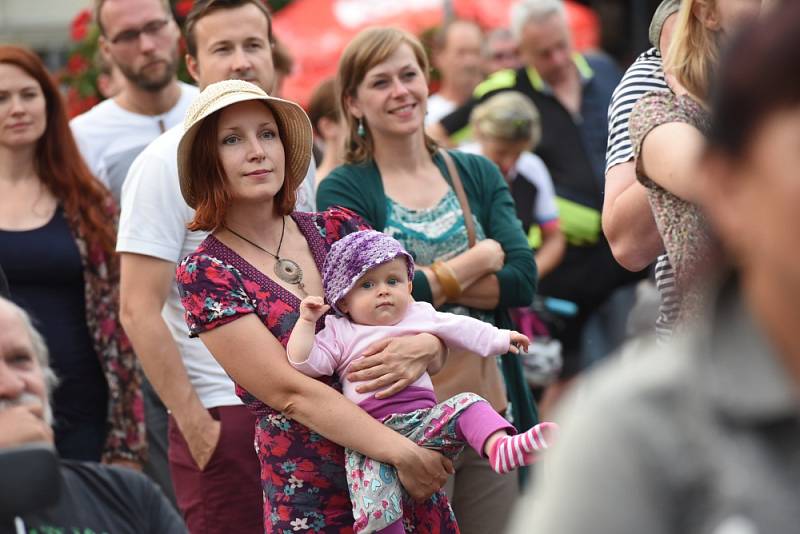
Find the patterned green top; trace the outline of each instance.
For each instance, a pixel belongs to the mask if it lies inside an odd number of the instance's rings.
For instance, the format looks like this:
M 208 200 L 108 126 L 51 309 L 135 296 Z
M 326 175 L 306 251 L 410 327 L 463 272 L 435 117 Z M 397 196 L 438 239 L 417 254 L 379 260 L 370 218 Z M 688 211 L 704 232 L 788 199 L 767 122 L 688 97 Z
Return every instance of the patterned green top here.
M 384 232 L 398 240 L 412 256 L 418 265 L 430 265 L 436 260 L 444 261 L 457 256 L 468 249 L 468 239 L 462 210 L 454 191 L 448 187 L 448 191 L 435 206 L 425 209 L 410 209 L 395 202 L 387 196 L 386 201 L 387 218 Z M 463 315 L 467 315 L 495 325 L 495 313 L 469 308 L 459 305 L 443 305 L 438 310 Z M 486 238 L 483 227 L 473 214 L 476 236 L 478 241 Z

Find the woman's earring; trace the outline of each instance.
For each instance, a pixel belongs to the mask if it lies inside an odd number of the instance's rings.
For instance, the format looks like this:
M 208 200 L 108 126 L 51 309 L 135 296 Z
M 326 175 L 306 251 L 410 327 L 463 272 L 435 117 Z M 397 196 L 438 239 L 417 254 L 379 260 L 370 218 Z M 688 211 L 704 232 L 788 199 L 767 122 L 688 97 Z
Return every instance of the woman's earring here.
M 366 137 L 366 131 L 363 122 L 363 118 L 359 118 L 358 120 L 357 135 L 362 138 Z

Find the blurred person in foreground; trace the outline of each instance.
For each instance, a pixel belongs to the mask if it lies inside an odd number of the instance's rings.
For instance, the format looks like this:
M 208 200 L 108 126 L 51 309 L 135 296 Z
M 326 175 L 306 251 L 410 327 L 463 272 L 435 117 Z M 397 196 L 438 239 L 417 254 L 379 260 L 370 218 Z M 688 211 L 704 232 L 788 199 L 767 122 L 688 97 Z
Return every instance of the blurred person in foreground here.
M 182 534 L 187 532 L 180 518 L 160 491 L 144 476 L 128 469 L 74 460 L 60 460 L 60 498 L 55 504 L 15 518 L 16 532 L 100 532 L 158 534 Z M 56 382 L 56 378 L 48 363 L 48 351 L 42 336 L 33 328 L 29 316 L 20 308 L 0 295 L 0 452 L 35 443 L 53 443 L 52 412 L 49 403 L 49 395 Z
M 800 244 L 800 178 L 796 172 L 800 162 L 800 84 L 800 3 L 787 1 L 735 39 L 722 64 L 713 103 L 710 132 L 700 160 L 698 198 L 727 253 L 727 266 L 720 270 L 710 308 L 690 333 L 638 359 L 616 361 L 587 379 L 563 413 L 560 447 L 545 459 L 537 487 L 519 509 L 511 534 L 530 532 L 530 524 L 542 532 L 575 533 L 754 533 L 795 532 L 800 521 L 800 402 L 800 330 L 800 272 L 797 267 Z

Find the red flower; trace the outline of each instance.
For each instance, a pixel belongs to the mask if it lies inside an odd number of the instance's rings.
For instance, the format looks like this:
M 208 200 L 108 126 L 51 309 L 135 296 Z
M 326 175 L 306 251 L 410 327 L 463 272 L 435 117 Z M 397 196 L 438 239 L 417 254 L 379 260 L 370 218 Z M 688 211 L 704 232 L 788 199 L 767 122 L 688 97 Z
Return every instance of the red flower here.
M 88 32 L 88 27 L 92 20 L 92 15 L 91 10 L 87 8 L 88 9 L 81 10 L 73 19 L 71 23 L 71 37 L 73 41 L 78 42 L 82 41 L 86 36 Z
M 89 66 L 88 60 L 78 53 L 74 53 L 69 59 L 67 63 L 67 70 L 71 76 L 79 76 L 86 71 Z
M 175 6 L 175 11 L 178 18 L 185 18 L 188 14 L 191 9 L 193 4 L 193 0 L 178 0 Z

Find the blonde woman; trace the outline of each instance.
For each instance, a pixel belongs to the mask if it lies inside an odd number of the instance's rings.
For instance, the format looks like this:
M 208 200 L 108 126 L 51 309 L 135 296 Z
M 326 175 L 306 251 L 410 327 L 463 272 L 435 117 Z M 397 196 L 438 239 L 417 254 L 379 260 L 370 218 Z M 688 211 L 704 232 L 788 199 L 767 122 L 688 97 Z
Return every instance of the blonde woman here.
M 742 22 L 758 14 L 762 0 L 686 0 L 681 5 L 665 68 L 666 75 L 673 80 L 674 93 L 667 92 L 651 93 L 643 97 L 633 109 L 630 121 L 630 131 L 634 149 L 637 178 L 648 190 L 648 196 L 668 257 L 675 270 L 675 284 L 679 300 L 676 312 L 676 330 L 699 316 L 703 298 L 697 280 L 704 266 L 713 255 L 716 247 L 696 201 L 697 190 L 696 165 L 708 125 L 707 103 L 710 81 L 716 66 L 721 41 Z
M 528 237 L 529 243 L 534 250 L 539 279 L 543 278 L 559 264 L 565 252 L 566 240 L 559 227 L 558 211 L 552 179 L 544 162 L 533 152 L 541 139 L 541 123 L 538 110 L 531 100 L 523 94 L 515 91 L 497 93 L 472 111 L 470 122 L 476 142 L 460 147 L 462 151 L 485 156 L 496 164 L 505 178 L 515 202 L 516 212 Z
M 413 279 L 414 300 L 429 302 L 442 311 L 469 315 L 504 329 L 511 326 L 507 308 L 528 305 L 532 299 L 536 277 L 536 265 L 516 214 L 508 188 L 496 167 L 483 157 L 457 152 L 442 153 L 422 129 L 428 96 L 428 60 L 419 41 L 408 33 L 392 28 L 373 28 L 358 34 L 342 54 L 337 75 L 340 103 L 347 126 L 346 164 L 334 169 L 319 186 L 317 200 L 320 210 L 337 204 L 360 214 L 372 228 L 395 237 L 414 258 L 417 266 Z M 518 430 L 525 431 L 538 421 L 517 357 L 510 355 L 501 356 L 502 366 L 469 352 L 452 350 L 442 371 L 432 378 L 437 398 L 446 398 L 467 391 L 481 395 L 500 413 L 511 415 Z M 519 489 L 516 479 L 495 474 L 478 454 L 467 450 L 456 461 L 456 472 L 448 491 L 462 533 L 501 532 Z M 463 186 L 463 203 L 459 199 L 457 178 Z M 470 233 L 475 235 L 476 244 L 470 248 Z

